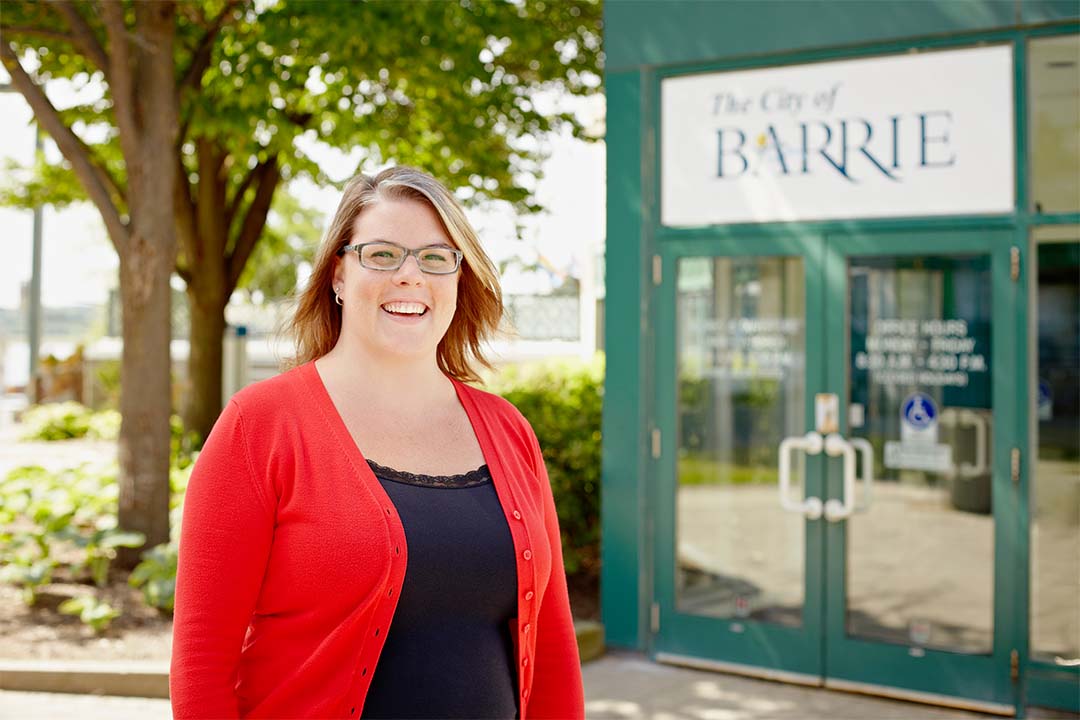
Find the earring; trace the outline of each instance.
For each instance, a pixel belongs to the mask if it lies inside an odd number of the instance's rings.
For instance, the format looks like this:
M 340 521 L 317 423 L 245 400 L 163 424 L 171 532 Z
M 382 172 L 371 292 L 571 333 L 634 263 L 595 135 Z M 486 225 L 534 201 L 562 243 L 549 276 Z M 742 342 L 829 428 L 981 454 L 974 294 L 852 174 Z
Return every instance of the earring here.
M 335 297 L 335 301 L 339 306 L 343 306 L 343 302 L 340 296 L 339 291 L 340 293 L 340 288 L 334 288 Z

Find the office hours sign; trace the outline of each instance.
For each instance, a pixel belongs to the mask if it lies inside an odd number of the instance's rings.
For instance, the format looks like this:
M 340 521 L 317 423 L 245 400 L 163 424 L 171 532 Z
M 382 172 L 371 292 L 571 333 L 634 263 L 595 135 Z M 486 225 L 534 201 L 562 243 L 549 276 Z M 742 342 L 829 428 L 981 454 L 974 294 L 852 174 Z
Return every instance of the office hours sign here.
M 661 82 L 661 222 L 669 227 L 731 223 L 1011 212 L 1014 206 L 1013 54 L 1009 46 L 991 46 L 796 66 L 671 77 Z

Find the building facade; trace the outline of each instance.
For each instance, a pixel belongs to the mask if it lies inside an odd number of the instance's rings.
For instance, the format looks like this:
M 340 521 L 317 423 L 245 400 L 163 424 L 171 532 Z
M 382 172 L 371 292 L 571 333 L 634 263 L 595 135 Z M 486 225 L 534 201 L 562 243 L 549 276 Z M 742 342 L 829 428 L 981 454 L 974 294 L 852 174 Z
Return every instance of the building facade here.
M 672 2 L 608 0 L 605 11 L 608 184 L 606 276 L 602 611 L 608 645 L 642 649 L 656 660 L 1011 715 L 1036 705 L 1080 712 L 1080 8 L 1075 2 Z

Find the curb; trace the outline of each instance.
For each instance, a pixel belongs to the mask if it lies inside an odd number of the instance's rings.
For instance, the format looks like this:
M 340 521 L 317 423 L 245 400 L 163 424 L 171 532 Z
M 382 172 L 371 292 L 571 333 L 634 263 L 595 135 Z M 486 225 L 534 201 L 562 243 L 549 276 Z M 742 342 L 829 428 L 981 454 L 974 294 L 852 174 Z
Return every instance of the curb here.
M 59 661 L 51 660 L 29 661 L 0 660 L 0 689 L 27 692 L 50 692 L 154 698 L 169 698 L 168 662 L 127 662 Z
M 0 690 L 28 692 L 49 692 L 168 699 L 169 695 L 169 663 L 165 661 L 123 661 L 107 662 L 39 660 L 30 661 L 0 660 Z M 582 664 L 597 658 L 604 654 L 604 633 L 602 624 L 592 621 L 576 621 L 575 628 Z

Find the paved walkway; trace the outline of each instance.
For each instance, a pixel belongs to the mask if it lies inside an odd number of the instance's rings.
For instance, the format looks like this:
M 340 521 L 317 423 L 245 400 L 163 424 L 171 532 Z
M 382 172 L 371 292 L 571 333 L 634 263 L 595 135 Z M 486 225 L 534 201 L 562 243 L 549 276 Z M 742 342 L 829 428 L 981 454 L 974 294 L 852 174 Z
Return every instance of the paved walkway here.
M 584 666 L 587 718 L 598 720 L 870 720 L 984 720 L 991 716 L 817 689 L 660 665 L 648 661 L 638 654 L 611 653 Z M 168 700 L 157 700 L 0 691 L 0 719 L 5 720 L 113 720 L 168 720 L 171 716 Z M 1028 717 L 1071 717 L 1065 715 L 1034 713 Z

